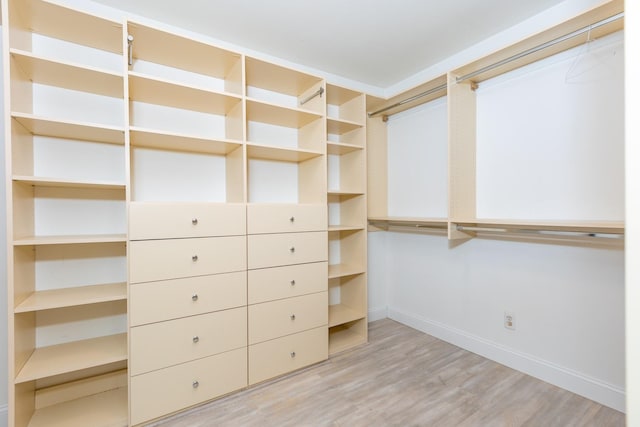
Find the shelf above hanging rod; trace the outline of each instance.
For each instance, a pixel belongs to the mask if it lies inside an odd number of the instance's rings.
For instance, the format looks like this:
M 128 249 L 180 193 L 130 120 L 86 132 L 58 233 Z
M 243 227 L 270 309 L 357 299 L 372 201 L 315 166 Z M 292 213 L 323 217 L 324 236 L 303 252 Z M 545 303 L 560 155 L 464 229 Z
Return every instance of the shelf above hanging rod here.
M 615 230 L 597 231 L 560 230 L 558 229 L 546 229 L 518 228 L 518 226 L 503 226 L 497 227 L 462 225 L 458 224 L 454 227 L 457 231 L 466 232 L 506 233 L 515 234 L 529 234 L 548 237 L 575 237 L 596 238 L 619 239 L 624 239 L 624 232 L 616 232 Z
M 390 110 L 401 106 L 419 99 L 443 90 L 447 90 L 447 83 L 443 84 L 425 91 L 395 103 L 389 106 L 380 109 L 373 112 L 368 113 L 368 117 L 371 118 Z
M 317 91 L 310 95 L 306 98 L 300 101 L 300 105 L 304 105 L 305 104 L 314 98 L 318 96 L 322 96 L 322 95 L 324 92 L 324 88 L 322 87 L 320 87 Z

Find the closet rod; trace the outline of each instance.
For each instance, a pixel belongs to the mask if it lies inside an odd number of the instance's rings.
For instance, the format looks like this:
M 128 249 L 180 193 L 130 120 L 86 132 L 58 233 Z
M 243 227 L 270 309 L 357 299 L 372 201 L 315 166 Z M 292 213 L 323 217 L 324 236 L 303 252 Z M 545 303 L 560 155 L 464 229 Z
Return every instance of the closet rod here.
M 540 51 L 570 39 L 591 31 L 605 25 L 623 18 L 624 16 L 624 11 L 617 14 L 577 30 L 544 43 L 502 60 L 484 67 L 478 70 L 456 78 L 456 83 L 459 83 L 477 76 L 483 73 L 494 69 L 529 55 Z
M 368 113 L 368 117 L 371 118 L 382 113 L 394 108 L 401 106 L 405 104 L 416 100 L 447 88 L 447 84 L 446 83 L 420 93 L 411 97 L 398 102 L 394 104 L 375 111 Z
M 456 225 L 456 231 L 486 232 L 511 233 L 530 234 L 535 234 L 545 236 L 562 236 L 583 237 L 602 238 L 617 239 L 624 238 L 624 234 L 614 233 L 589 232 L 575 231 L 549 230 L 542 230 L 520 229 L 516 227 L 512 228 L 496 228 L 472 226 Z
M 324 88 L 322 87 L 320 87 L 317 91 L 310 95 L 306 98 L 304 100 L 300 101 L 300 105 L 303 105 L 310 101 L 312 99 L 318 96 L 321 96 L 324 92 Z

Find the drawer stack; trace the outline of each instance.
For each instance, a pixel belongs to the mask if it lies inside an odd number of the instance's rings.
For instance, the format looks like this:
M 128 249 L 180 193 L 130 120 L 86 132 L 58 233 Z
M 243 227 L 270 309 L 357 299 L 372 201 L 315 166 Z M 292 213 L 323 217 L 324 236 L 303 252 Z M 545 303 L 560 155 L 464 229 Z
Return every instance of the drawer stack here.
M 327 327 L 328 323 L 327 296 L 328 253 L 326 223 L 326 205 L 315 204 L 283 205 L 249 204 L 247 209 L 248 255 L 248 332 L 249 384 L 254 384 L 323 360 L 328 357 Z
M 135 425 L 245 387 L 247 383 L 247 299 L 246 213 L 244 204 L 184 203 L 179 204 L 149 203 L 140 202 L 130 204 L 130 329 L 131 423 Z

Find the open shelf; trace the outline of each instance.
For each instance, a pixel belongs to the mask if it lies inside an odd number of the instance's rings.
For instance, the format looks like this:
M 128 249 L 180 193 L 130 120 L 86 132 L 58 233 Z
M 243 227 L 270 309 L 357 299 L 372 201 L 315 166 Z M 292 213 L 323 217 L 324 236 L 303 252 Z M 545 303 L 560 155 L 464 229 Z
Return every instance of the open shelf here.
M 247 99 L 247 120 L 292 128 L 301 128 L 316 120 L 321 119 L 322 115 L 306 111 L 302 109 L 286 107 L 266 102 L 253 99 Z
M 323 153 L 311 150 L 294 149 L 258 144 L 247 143 L 247 154 L 248 158 L 257 159 L 282 161 L 291 162 L 301 162 L 324 155 Z
M 364 147 L 358 145 L 346 143 L 333 142 L 329 141 L 327 144 L 327 154 L 334 155 L 340 155 L 347 154 L 354 151 L 359 151 L 364 149 Z
M 330 232 L 351 231 L 355 231 L 362 230 L 366 227 L 359 225 L 329 225 L 328 227 L 328 231 Z
M 391 227 L 409 227 L 417 229 L 423 228 L 434 229 L 440 229 L 446 232 L 448 225 L 448 218 L 442 218 L 412 217 L 369 217 L 368 220 L 369 224 L 377 228 L 388 229 Z
M 125 137 L 124 134 L 124 128 L 104 125 L 94 123 L 54 119 L 42 117 L 27 113 L 13 112 L 12 117 L 15 121 L 19 123 L 32 134 L 37 135 L 53 137 L 88 141 L 109 143 L 123 145 Z
M 362 344 L 366 343 L 367 339 L 366 334 L 362 334 L 356 326 L 349 327 L 345 325 L 340 325 L 329 329 L 329 354 L 332 355 L 346 350 Z M 355 323 L 364 322 L 364 320 L 357 321 Z M 366 327 L 366 322 L 363 326 Z
M 364 195 L 364 192 L 360 191 L 355 191 L 335 190 L 331 190 L 327 192 L 328 196 L 334 196 L 343 198 L 344 197 L 348 198 L 351 197 L 355 197 Z
M 451 220 L 453 224 L 500 229 L 515 229 L 520 230 L 543 231 L 577 232 L 590 233 L 624 234 L 624 221 L 594 221 L 572 220 L 515 220 L 493 219 L 474 219 L 472 220 Z
M 83 65 L 64 62 L 16 49 L 10 49 L 11 56 L 20 69 L 31 82 L 43 84 L 118 98 L 123 98 L 124 88 L 123 75 L 110 71 Z
M 336 304 L 334 305 L 329 305 L 329 319 L 328 324 L 329 328 L 351 322 L 357 320 L 365 318 L 366 314 L 364 315 L 356 310 L 346 305 L 342 304 Z
M 31 355 L 16 377 L 15 382 L 17 384 L 62 374 L 105 365 L 127 360 L 127 334 L 118 334 L 102 337 L 55 345 L 36 349 Z
M 233 151 L 242 145 L 242 141 L 230 140 L 222 140 L 205 138 L 172 132 L 155 130 L 132 126 L 130 130 L 131 146 L 153 148 L 168 150 L 225 155 Z
M 14 245 L 17 246 L 42 245 L 55 245 L 78 244 L 111 243 L 127 242 L 126 234 L 114 234 L 112 235 L 84 235 L 62 236 L 28 236 L 19 238 L 14 240 Z
M 117 182 L 97 181 L 89 182 L 91 181 L 83 181 L 63 179 L 43 177 L 13 175 L 13 182 L 19 182 L 41 187 L 56 187 L 79 188 L 102 189 L 114 189 L 123 190 L 126 188 L 126 184 Z
M 331 118 L 327 117 L 327 130 L 329 134 L 334 134 L 341 135 L 363 127 L 361 124 L 355 122 L 339 119 Z
M 126 283 L 114 283 L 112 284 L 94 285 L 34 292 L 15 308 L 15 313 L 21 313 L 91 304 L 123 300 L 127 300 L 127 292 Z
M 128 425 L 128 389 L 123 387 L 103 392 L 41 408 L 35 411 L 29 423 L 29 427 L 82 427 L 86 426 L 103 427 L 119 427 Z
M 363 273 L 365 272 L 365 267 L 351 264 L 342 263 L 344 264 L 337 264 L 329 265 L 328 274 L 328 279 L 333 279 L 350 276 Z

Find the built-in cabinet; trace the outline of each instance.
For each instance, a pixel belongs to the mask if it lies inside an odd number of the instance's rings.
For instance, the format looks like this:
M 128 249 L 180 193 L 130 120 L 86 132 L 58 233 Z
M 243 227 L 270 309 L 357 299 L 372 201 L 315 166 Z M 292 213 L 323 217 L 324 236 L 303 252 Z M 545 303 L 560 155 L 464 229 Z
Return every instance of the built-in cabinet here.
M 135 426 L 324 360 L 332 353 L 366 342 L 366 169 L 364 94 L 326 84 L 322 78 L 223 49 L 201 40 L 136 20 L 114 21 L 45 0 L 2 0 L 8 210 L 9 374 L 9 426 Z M 329 168 L 340 183 L 328 179 Z

